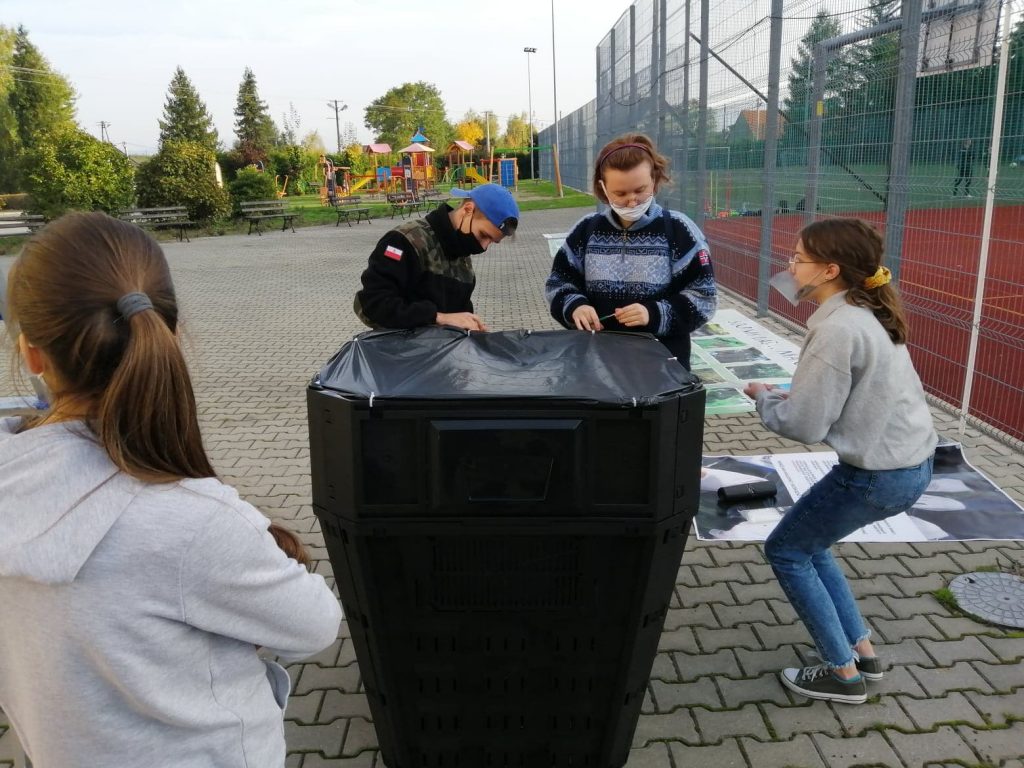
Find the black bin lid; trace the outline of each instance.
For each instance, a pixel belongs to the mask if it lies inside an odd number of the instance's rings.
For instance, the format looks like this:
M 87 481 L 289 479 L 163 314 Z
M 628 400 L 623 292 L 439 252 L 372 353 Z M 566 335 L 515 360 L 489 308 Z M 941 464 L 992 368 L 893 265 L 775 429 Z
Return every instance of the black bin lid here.
M 615 332 L 547 331 L 535 332 L 524 330 L 484 333 L 463 331 L 448 327 L 431 326 L 412 330 L 381 330 L 364 332 L 345 344 L 310 383 L 313 388 L 331 390 L 353 399 L 573 399 L 620 405 L 650 405 L 700 388 L 699 380 L 686 370 L 661 343 L 649 334 Z

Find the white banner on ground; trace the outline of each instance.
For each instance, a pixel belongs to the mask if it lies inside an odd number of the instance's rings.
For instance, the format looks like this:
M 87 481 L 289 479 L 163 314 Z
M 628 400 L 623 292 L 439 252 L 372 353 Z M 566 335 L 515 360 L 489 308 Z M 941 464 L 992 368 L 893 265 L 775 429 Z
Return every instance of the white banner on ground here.
M 702 462 L 707 474 L 702 478 L 699 510 L 694 522 L 698 538 L 753 541 L 765 540 L 787 509 L 838 462 L 834 452 L 809 453 L 744 456 L 705 456 Z M 1024 509 L 967 461 L 959 444 L 948 444 L 937 447 L 932 482 L 915 505 L 908 511 L 858 530 L 843 540 L 851 542 L 921 542 L 943 540 L 1024 540 Z M 717 492 L 719 487 L 764 481 L 774 482 L 777 492 L 774 497 L 748 502 L 720 503 Z

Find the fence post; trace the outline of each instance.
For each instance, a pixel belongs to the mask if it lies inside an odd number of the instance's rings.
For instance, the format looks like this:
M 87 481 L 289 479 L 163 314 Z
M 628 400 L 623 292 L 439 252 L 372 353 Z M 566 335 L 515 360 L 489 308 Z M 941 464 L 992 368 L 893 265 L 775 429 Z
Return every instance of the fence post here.
M 965 372 L 965 380 L 958 431 L 962 439 L 965 432 L 972 397 L 987 272 L 987 268 L 991 238 L 995 191 L 1001 147 L 1006 86 L 1009 59 L 1010 21 L 1012 3 L 1007 0 L 1004 4 L 1003 22 L 1000 30 L 1002 34 L 993 119 L 992 140 L 990 154 L 982 235 L 974 301 L 968 356 Z
M 699 228 L 703 230 L 707 199 L 707 120 L 709 56 L 709 10 L 710 0 L 701 0 L 701 49 L 699 65 L 700 81 L 699 85 L 697 169 L 697 215 L 695 219 Z
M 807 180 L 805 198 L 805 221 L 810 224 L 816 216 L 819 183 L 824 113 L 824 96 L 828 59 L 831 55 L 831 50 L 819 42 L 814 47 L 813 59 L 814 63 L 811 98 L 811 120 L 808 145 Z
M 699 221 L 694 211 L 689 205 L 688 191 L 692 172 L 689 162 L 689 156 L 690 120 L 689 116 L 690 94 L 690 50 L 691 0 L 685 0 L 684 22 L 683 83 L 683 121 L 680 152 L 682 160 L 681 164 L 682 176 L 680 187 L 680 192 L 682 199 L 681 209 L 689 214 L 694 221 Z
M 765 316 L 768 310 L 768 296 L 772 246 L 772 232 L 774 215 L 779 116 L 779 86 L 783 17 L 783 0 L 772 0 L 770 15 L 770 39 L 767 113 L 765 131 L 763 183 L 763 192 L 761 212 L 761 232 L 757 295 L 757 316 Z
M 666 142 L 665 125 L 667 115 L 665 107 L 667 50 L 667 0 L 657 0 L 658 13 L 655 17 L 653 35 L 653 39 L 657 40 L 658 48 L 658 56 L 656 60 L 657 94 L 656 102 L 657 116 L 657 145 L 664 154 Z
M 914 103 L 920 43 L 922 4 L 918 2 L 902 2 L 902 17 L 901 46 L 893 120 L 892 149 L 889 166 L 885 234 L 886 263 L 892 273 L 893 280 L 898 281 L 902 256 L 905 222 L 909 198 L 909 165 L 914 119 Z
M 637 130 L 638 123 L 637 114 L 637 91 L 636 68 L 636 28 L 635 24 L 636 12 L 635 5 L 630 5 L 629 10 L 629 83 L 628 109 L 629 131 Z

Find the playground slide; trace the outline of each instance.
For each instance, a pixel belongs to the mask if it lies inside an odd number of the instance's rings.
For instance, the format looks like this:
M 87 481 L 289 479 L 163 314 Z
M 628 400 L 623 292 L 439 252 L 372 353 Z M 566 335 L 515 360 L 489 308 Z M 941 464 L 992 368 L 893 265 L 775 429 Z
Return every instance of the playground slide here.
M 370 183 L 370 182 L 375 181 L 375 177 L 370 176 L 366 176 L 358 179 L 350 188 L 350 193 L 353 193 L 358 190 Z
M 472 167 L 465 167 L 465 174 L 466 178 L 480 184 L 484 184 L 489 183 L 488 180 L 478 173 L 476 169 Z

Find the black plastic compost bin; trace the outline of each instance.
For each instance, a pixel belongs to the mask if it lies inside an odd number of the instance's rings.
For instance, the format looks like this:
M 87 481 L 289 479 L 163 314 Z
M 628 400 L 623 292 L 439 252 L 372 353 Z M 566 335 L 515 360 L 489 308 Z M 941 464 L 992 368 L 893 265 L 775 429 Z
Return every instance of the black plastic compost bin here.
M 697 381 L 651 336 L 559 331 L 474 334 L 434 327 L 412 331 L 369 331 L 345 345 L 313 381 L 308 390 L 313 499 L 343 602 L 384 760 L 390 768 L 616 767 L 625 764 L 690 524 L 697 507 L 705 393 Z

